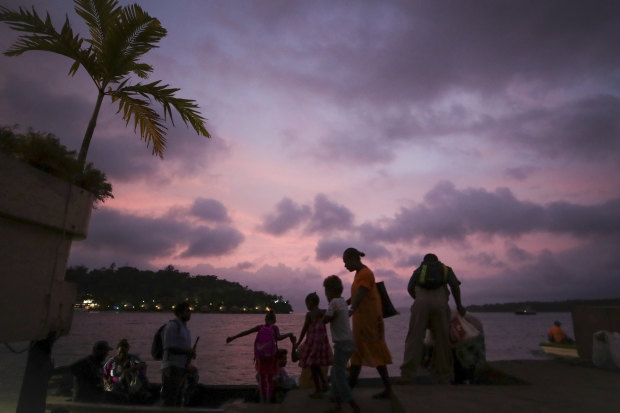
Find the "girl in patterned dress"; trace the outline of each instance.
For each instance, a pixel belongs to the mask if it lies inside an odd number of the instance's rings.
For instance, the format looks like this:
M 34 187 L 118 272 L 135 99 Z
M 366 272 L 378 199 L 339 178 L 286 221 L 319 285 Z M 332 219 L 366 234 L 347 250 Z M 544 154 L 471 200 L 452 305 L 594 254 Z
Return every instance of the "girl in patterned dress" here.
M 329 343 L 326 328 L 322 320 L 325 310 L 319 308 L 320 297 L 315 293 L 312 293 L 307 296 L 305 301 L 308 311 L 306 315 L 305 322 L 298 342 L 302 343 L 305 337 L 306 341 L 299 347 L 298 353 L 299 363 L 300 368 L 309 367 L 311 371 L 316 391 L 309 396 L 313 398 L 321 398 L 323 392 L 328 389 L 327 381 L 323 371 L 323 367 L 332 365 L 333 353 Z

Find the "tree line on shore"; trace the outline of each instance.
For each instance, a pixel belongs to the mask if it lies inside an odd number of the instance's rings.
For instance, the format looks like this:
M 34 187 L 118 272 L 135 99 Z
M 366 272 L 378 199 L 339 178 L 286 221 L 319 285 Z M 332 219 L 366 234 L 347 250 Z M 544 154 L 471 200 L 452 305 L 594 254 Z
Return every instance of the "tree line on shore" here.
M 473 312 L 513 312 L 525 309 L 537 312 L 569 312 L 578 306 L 620 306 L 620 298 L 609 298 L 607 299 L 577 299 L 551 302 L 533 301 L 501 303 L 478 305 L 471 305 L 467 306 L 467 310 Z
M 177 303 L 187 301 L 195 311 L 204 312 L 262 313 L 270 309 L 278 313 L 292 313 L 292 306 L 281 296 L 271 294 L 261 291 L 254 291 L 238 283 L 220 279 L 214 275 L 197 275 L 193 276 L 186 272 L 181 272 L 170 265 L 159 271 L 141 270 L 130 266 L 117 267 L 113 263 L 109 268 L 90 269 L 84 266 L 69 267 L 66 274 L 66 280 L 77 284 L 77 306 L 93 310 L 160 311 L 168 311 Z

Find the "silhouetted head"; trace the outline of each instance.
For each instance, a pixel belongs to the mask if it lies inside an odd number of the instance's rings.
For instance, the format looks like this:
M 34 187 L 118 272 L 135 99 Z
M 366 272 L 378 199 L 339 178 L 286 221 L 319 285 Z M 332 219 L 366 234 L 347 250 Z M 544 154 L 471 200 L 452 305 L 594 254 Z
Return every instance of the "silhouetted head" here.
M 316 292 L 315 292 L 308 294 L 305 300 L 306 305 L 309 311 L 310 310 L 315 308 L 319 306 L 320 300 L 320 299 Z
M 190 305 L 186 302 L 181 302 L 174 307 L 174 312 L 175 316 L 182 320 L 186 322 L 190 320 L 191 316 L 191 314 Z
M 346 249 L 343 254 L 343 259 L 345 268 L 349 271 L 356 271 L 362 268 L 364 266 L 361 262 L 361 257 L 365 257 L 365 253 L 362 252 L 356 249 L 351 247 Z
M 274 311 L 270 309 L 266 314 L 265 317 L 265 323 L 269 325 L 275 324 L 276 322 L 276 315 Z
M 94 345 L 92 351 L 93 357 L 94 355 L 97 360 L 103 361 L 107 356 L 110 350 L 112 350 L 107 341 L 101 340 L 102 341 L 97 341 Z
M 423 259 L 423 262 L 428 263 L 432 263 L 437 262 L 439 261 L 437 256 L 436 255 L 432 253 L 429 253 L 425 255 Z
M 117 355 L 120 359 L 124 359 L 127 355 L 129 352 L 130 346 L 127 339 L 123 338 L 124 339 L 121 339 L 117 345 Z
M 343 287 L 342 280 L 336 275 L 330 275 L 324 280 L 323 285 L 325 290 L 325 294 L 329 301 L 334 298 L 340 297 L 343 291 Z
M 279 366 L 282 367 L 286 366 L 287 362 L 287 358 L 288 352 L 286 349 L 278 349 L 277 355 L 278 361 Z
M 561 326 L 561 322 L 560 321 L 556 321 L 555 320 L 554 325 L 559 327 Z

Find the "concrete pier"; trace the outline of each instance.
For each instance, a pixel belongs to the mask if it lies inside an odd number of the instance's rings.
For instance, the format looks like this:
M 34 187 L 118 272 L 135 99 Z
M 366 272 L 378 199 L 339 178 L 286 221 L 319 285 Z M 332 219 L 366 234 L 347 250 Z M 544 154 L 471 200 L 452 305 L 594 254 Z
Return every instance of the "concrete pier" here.
M 599 369 L 583 359 L 552 359 L 546 360 L 503 361 L 490 363 L 483 384 L 455 385 L 424 384 L 424 379 L 417 384 L 393 385 L 393 396 L 391 400 L 375 400 L 372 395 L 382 390 L 379 380 L 365 379 L 354 391 L 354 396 L 363 413 L 417 413 L 423 411 L 454 413 L 590 413 L 620 413 L 620 372 Z M 318 400 L 309 398 L 311 391 L 298 389 L 289 392 L 281 404 L 244 403 L 240 400 L 228 402 L 216 409 L 176 409 L 180 412 L 271 413 L 312 413 L 328 411 L 333 405 L 327 396 Z M 164 408 L 150 406 L 149 412 L 164 412 Z M 349 405 L 342 405 L 343 412 L 351 412 Z M 92 404 L 90 412 L 100 412 Z M 118 411 L 148 411 L 127 409 Z M 74 411 L 67 405 L 68 411 Z

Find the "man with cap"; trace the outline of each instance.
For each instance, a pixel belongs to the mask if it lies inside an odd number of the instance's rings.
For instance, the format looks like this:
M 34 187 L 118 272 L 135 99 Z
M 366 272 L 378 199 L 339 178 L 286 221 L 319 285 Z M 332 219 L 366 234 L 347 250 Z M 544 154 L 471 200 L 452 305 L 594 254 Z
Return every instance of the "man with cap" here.
M 161 367 L 162 377 L 162 384 L 161 395 L 164 406 L 180 406 L 188 401 L 184 399 L 184 385 L 196 382 L 197 371 L 193 366 L 189 366 L 189 362 L 196 357 L 196 350 L 192 348 L 190 332 L 185 324 L 191 319 L 191 310 L 188 302 L 181 302 L 175 306 L 174 311 L 175 318 L 169 321 L 163 331 L 163 354 Z
M 70 368 L 74 377 L 73 396 L 73 400 L 78 401 L 99 402 L 103 400 L 104 395 L 103 380 L 103 365 L 111 349 L 107 341 L 97 341 L 94 345 L 90 355 L 72 364 Z

